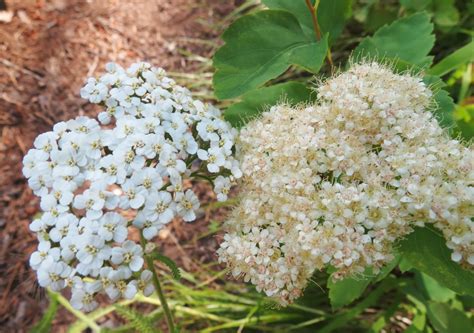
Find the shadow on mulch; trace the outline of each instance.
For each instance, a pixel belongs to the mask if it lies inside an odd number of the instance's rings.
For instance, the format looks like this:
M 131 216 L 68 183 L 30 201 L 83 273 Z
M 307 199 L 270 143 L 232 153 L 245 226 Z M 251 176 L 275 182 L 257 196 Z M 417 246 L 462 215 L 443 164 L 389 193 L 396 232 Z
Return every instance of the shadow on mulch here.
M 189 61 L 181 55 L 182 50 L 210 58 L 211 49 L 204 44 L 193 43 L 193 39 L 216 39 L 215 24 L 235 7 L 231 1 L 207 0 L 102 1 L 42 0 L 6 0 L 8 10 L 14 14 L 11 22 L 0 22 L 0 248 L 0 332 L 24 332 L 39 319 L 47 304 L 44 292 L 36 286 L 34 272 L 28 267 L 28 259 L 37 242 L 33 234 L 29 232 L 29 223 L 38 211 L 38 201 L 29 190 L 21 173 L 21 160 L 38 134 L 49 130 L 54 123 L 81 115 L 94 115 L 97 110 L 79 97 L 79 90 L 88 76 L 99 74 L 107 61 L 115 61 L 125 66 L 135 61 L 144 60 L 168 70 L 191 72 L 199 65 Z M 195 262 L 212 261 L 212 250 L 218 245 L 214 238 L 199 242 L 192 238 L 206 228 L 210 217 L 207 215 L 194 224 L 182 228 L 182 222 L 174 221 L 159 243 L 165 245 L 164 252 L 179 259 L 186 270 L 195 270 Z M 73 318 L 63 310 L 54 324 L 54 332 L 64 331 Z M 183 239 L 191 242 L 185 246 L 178 245 Z M 207 189 L 202 187 L 202 196 L 208 196 Z M 187 255 L 193 252 L 193 258 Z

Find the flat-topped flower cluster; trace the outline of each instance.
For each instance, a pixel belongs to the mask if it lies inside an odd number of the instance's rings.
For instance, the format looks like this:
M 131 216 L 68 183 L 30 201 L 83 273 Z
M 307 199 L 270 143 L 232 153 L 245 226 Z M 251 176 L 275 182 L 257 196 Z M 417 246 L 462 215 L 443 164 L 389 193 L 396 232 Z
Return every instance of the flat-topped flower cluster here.
M 323 83 L 317 90 L 319 103 L 307 106 L 293 107 L 284 104 L 275 106 L 250 123 L 241 131 L 237 148 L 244 176 L 240 201 L 227 224 L 228 231 L 219 251 L 220 261 L 227 264 L 235 277 L 242 276 L 284 306 L 299 297 L 315 271 L 331 266 L 336 270 L 336 278 L 361 274 L 370 266 L 375 272 L 392 260 L 396 241 L 413 231 L 413 227 L 431 224 L 441 230 L 452 253 L 452 260 L 470 268 L 474 266 L 474 150 L 449 138 L 429 111 L 433 106 L 432 92 L 417 76 L 395 74 L 388 68 L 376 63 L 356 64 L 347 71 Z
M 126 69 L 114 64 L 107 64 L 107 73 L 97 79 L 90 78 L 81 90 L 81 96 L 91 102 L 103 105 L 105 110 L 99 114 L 98 120 L 82 117 L 56 124 L 52 131 L 39 135 L 25 158 L 23 171 L 31 188 L 41 199 L 42 216 L 32 222 L 30 228 L 37 234 L 39 241 L 38 250 L 31 255 L 30 264 L 37 272 L 39 285 L 58 291 L 66 287 L 72 287 L 72 306 L 89 312 L 96 306 L 95 295 L 103 291 L 113 300 L 123 297 L 132 298 L 139 290 L 148 296 L 153 290 L 152 273 L 144 268 L 143 248 L 129 237 L 130 228 L 139 228 L 145 242 L 156 236 L 161 228 L 179 215 L 184 221 L 194 221 L 200 202 L 193 190 L 186 187 L 186 180 L 201 178 L 210 180 L 214 185 L 218 200 L 226 200 L 233 180 L 241 176 L 238 162 L 232 156 L 236 132 L 221 117 L 220 110 L 192 98 L 190 92 L 167 77 L 163 69 L 153 67 L 146 63 L 137 63 Z M 129 222 L 124 216 L 123 211 L 134 217 Z

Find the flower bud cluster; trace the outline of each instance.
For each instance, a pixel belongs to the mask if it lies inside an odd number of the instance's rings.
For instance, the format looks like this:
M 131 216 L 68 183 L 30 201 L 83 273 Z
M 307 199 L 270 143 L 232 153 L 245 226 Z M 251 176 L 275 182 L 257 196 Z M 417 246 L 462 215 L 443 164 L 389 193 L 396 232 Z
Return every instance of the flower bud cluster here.
M 201 178 L 212 181 L 219 200 L 226 200 L 232 182 L 241 175 L 238 162 L 232 157 L 236 132 L 221 117 L 220 110 L 192 98 L 189 91 L 179 86 L 160 68 L 155 68 L 145 63 L 136 63 L 126 70 L 115 64 L 107 64 L 107 73 L 97 79 L 91 78 L 81 90 L 82 97 L 104 106 L 106 111 L 99 113 L 98 120 L 82 117 L 56 124 L 52 131 L 39 135 L 24 160 L 23 172 L 35 194 L 40 197 L 42 215 L 31 223 L 30 229 L 38 235 L 39 249 L 30 256 L 30 265 L 36 270 L 39 284 L 57 291 L 69 286 L 73 289 L 71 303 L 75 308 L 89 311 L 97 306 L 95 294 L 105 293 L 114 301 L 120 298 L 132 298 L 139 291 L 147 295 L 153 292 L 152 273 L 144 268 L 144 248 L 130 238 L 133 227 L 140 230 L 145 244 L 156 236 L 160 229 L 176 217 L 192 222 L 201 203 L 192 189 L 187 188 L 190 180 Z M 131 222 L 123 215 L 132 216 Z
M 236 146 L 244 176 L 240 201 L 227 223 L 228 231 L 218 252 L 221 261 L 227 264 L 236 278 L 240 276 L 285 305 L 299 297 L 314 272 L 332 266 L 336 271 L 336 278 L 362 274 L 370 266 L 375 273 L 393 259 L 395 242 L 413 231 L 413 227 L 431 224 L 441 230 L 452 253 L 452 260 L 470 268 L 474 266 L 474 150 L 449 138 L 429 111 L 433 105 L 432 93 L 418 77 L 397 74 L 377 63 L 356 64 L 347 71 L 321 84 L 317 90 L 319 103 L 308 106 L 291 107 L 285 104 L 274 106 L 242 130 Z

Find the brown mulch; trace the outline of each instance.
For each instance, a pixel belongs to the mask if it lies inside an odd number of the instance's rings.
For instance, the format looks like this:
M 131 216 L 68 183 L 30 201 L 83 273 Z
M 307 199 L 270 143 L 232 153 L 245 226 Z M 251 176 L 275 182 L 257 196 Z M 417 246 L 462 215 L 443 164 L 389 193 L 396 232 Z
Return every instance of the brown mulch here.
M 115 61 L 126 66 L 135 61 L 144 60 L 172 71 L 190 73 L 200 65 L 182 55 L 188 53 L 211 57 L 212 50 L 207 44 L 196 43 L 196 39 L 216 40 L 216 24 L 235 7 L 233 1 L 207 0 L 126 0 L 81 1 L 77 0 L 6 0 L 8 8 L 14 15 L 10 22 L 0 22 L 0 305 L 0 332 L 24 332 L 39 319 L 47 304 L 47 300 L 35 285 L 34 272 L 28 267 L 28 259 L 36 244 L 36 238 L 29 231 L 29 223 L 38 210 L 38 201 L 27 187 L 21 172 L 21 160 L 38 134 L 50 129 L 54 123 L 84 114 L 94 115 L 96 110 L 79 97 L 79 90 L 87 77 L 101 72 L 106 62 Z M 200 262 L 213 260 L 206 247 L 216 247 L 216 241 L 212 238 L 205 243 L 193 241 L 193 237 L 203 230 L 207 230 L 206 222 L 210 219 L 207 215 L 184 231 L 181 222 L 175 221 L 159 242 L 166 244 L 165 252 L 174 257 L 179 257 L 185 269 L 193 271 L 194 261 Z M 63 331 L 72 318 L 65 311 L 54 328 L 55 332 Z M 183 241 L 190 241 L 190 246 L 178 245 Z M 195 253 L 192 259 L 187 254 L 191 252 Z

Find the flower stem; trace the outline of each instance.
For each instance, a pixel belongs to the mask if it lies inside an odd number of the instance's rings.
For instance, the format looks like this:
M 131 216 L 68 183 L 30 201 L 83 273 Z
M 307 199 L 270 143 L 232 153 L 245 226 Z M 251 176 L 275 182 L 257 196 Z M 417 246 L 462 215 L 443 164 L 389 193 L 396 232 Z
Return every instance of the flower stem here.
M 142 232 L 140 232 L 141 242 L 142 247 L 144 252 L 144 256 L 147 264 L 148 269 L 152 272 L 152 279 L 153 283 L 158 295 L 165 317 L 167 323 L 168 329 L 170 333 L 174 333 L 175 331 L 173 317 L 164 294 L 155 268 L 153 259 L 150 255 L 145 252 L 146 241 L 144 237 Z
M 311 0 L 305 0 L 307 6 L 310 12 L 316 37 L 318 41 L 321 40 L 321 32 L 317 16 L 317 9 L 319 4 L 319 0 L 316 0 L 316 2 L 314 6 L 312 5 Z M 329 64 L 331 68 L 332 71 L 334 67 L 331 52 L 328 46 L 327 59 Z
M 311 0 L 305 0 L 307 6 L 311 14 L 313 25 L 318 42 L 321 38 L 321 33 L 317 17 L 316 13 L 317 9 L 316 5 L 313 7 Z

